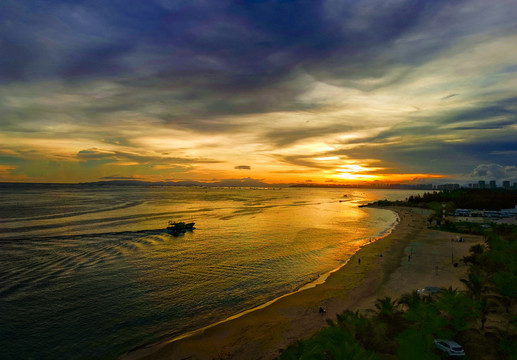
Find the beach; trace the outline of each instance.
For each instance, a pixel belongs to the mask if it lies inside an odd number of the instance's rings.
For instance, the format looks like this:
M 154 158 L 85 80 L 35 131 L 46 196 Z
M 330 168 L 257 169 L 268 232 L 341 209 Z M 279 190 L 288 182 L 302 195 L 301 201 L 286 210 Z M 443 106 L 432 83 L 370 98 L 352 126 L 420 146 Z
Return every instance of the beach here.
M 464 241 L 458 243 L 456 234 L 427 229 L 427 216 L 422 210 L 399 207 L 384 207 L 398 214 L 399 222 L 389 235 L 366 244 L 342 267 L 329 275 L 325 282 L 282 297 L 261 307 L 184 336 L 136 350 L 124 355 L 125 359 L 273 359 L 290 344 L 299 339 L 309 338 L 315 331 L 327 326 L 327 320 L 334 320 L 338 314 L 347 309 L 365 311 L 372 308 L 376 298 L 388 296 L 396 298 L 406 293 L 429 286 L 463 289 L 461 280 L 467 268 L 460 260 L 472 245 L 483 241 L 482 236 L 462 235 Z M 320 307 L 326 310 L 320 313 Z

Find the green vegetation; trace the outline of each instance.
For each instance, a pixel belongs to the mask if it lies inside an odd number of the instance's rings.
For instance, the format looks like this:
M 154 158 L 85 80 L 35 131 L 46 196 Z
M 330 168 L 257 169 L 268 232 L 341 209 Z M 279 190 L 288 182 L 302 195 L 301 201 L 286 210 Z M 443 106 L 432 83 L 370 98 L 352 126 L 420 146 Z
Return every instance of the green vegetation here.
M 499 189 L 456 189 L 458 190 L 425 193 L 421 195 L 410 196 L 404 201 L 396 201 L 380 200 L 374 203 L 380 206 L 391 206 L 414 207 L 424 208 L 433 210 L 433 214 L 429 216 L 428 220 L 430 224 L 437 220 L 441 220 L 442 216 L 443 203 L 448 214 L 457 209 L 498 210 L 508 208 L 514 208 L 517 204 L 517 191 L 513 190 Z M 447 220 L 435 228 L 444 231 L 469 234 L 485 234 L 485 229 L 484 224 L 469 222 L 455 222 Z
M 351 332 L 344 331 L 338 326 L 330 326 L 320 331 L 307 341 L 299 341 L 282 354 L 281 359 L 287 360 L 304 359 L 362 359 L 369 360 L 380 359 L 377 355 L 371 351 L 366 350 L 355 339 Z
M 381 206 L 405 206 L 429 208 L 441 212 L 443 202 L 447 205 L 447 212 L 457 208 L 479 209 L 490 210 L 499 210 L 505 208 L 513 208 L 517 203 L 517 191 L 513 190 L 497 189 L 458 189 L 456 190 L 425 193 L 421 195 L 410 196 L 404 201 L 395 201 L 381 200 L 375 203 Z
M 505 208 L 513 208 L 517 203 L 517 191 L 513 190 L 497 189 L 458 189 L 459 190 L 426 193 L 422 195 L 411 196 L 407 199 L 407 203 L 411 206 L 430 204 L 438 204 L 441 211 L 441 204 L 445 203 L 449 205 L 453 208 L 467 208 L 474 209 L 497 210 Z
M 378 299 L 371 314 L 367 316 L 355 312 L 347 311 L 338 315 L 336 321 L 330 322 L 330 326 L 314 334 L 309 340 L 300 340 L 285 350 L 279 359 L 438 359 L 444 356 L 434 347 L 433 339 L 439 338 L 454 339 L 465 349 L 467 359 L 517 359 L 517 226 L 505 226 L 493 228 L 488 232 L 485 244 L 472 246 L 469 255 L 462 260 L 469 266 L 467 277 L 463 280 L 467 290 L 442 289 L 441 293 L 424 296 L 415 291 L 396 300 L 389 298 Z
M 484 226 L 485 225 L 480 223 L 464 222 L 455 222 L 446 220 L 440 227 L 434 227 L 439 230 L 450 232 L 460 233 L 467 234 L 475 234 L 484 235 L 487 231 Z M 492 225 L 497 227 L 499 225 Z

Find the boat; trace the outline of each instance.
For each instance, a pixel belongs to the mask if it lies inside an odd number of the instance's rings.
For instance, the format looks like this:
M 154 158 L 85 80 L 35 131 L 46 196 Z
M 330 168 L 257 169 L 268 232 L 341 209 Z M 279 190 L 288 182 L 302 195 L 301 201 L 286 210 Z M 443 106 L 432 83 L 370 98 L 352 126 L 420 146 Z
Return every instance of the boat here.
M 171 232 L 176 234 L 185 232 L 194 229 L 195 222 L 187 222 L 189 223 L 184 222 L 170 221 L 168 223 L 167 230 L 171 231 Z

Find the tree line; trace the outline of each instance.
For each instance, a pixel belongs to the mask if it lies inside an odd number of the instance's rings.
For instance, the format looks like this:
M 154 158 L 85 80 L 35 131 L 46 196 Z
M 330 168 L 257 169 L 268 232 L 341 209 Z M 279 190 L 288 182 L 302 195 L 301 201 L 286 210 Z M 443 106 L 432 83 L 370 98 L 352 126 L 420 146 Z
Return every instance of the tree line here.
M 458 190 L 425 193 L 421 195 L 415 195 L 409 196 L 406 200 L 407 205 L 412 206 L 424 206 L 433 203 L 448 203 L 452 204 L 454 208 L 479 209 L 492 210 L 498 210 L 506 208 L 514 208 L 517 204 L 517 191 L 513 190 L 497 189 L 456 189 Z

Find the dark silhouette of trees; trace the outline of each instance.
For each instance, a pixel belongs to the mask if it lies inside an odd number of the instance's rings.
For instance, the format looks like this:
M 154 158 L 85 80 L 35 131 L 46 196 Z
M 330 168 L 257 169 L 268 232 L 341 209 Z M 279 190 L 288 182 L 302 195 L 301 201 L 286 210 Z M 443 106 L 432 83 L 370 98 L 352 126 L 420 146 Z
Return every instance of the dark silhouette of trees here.
M 507 208 L 513 208 L 517 203 L 517 191 L 501 189 L 457 189 L 459 190 L 425 193 L 421 195 L 410 196 L 406 201 L 413 206 L 420 204 L 427 204 L 435 202 L 444 203 L 453 203 L 455 208 L 477 209 L 496 210 Z

